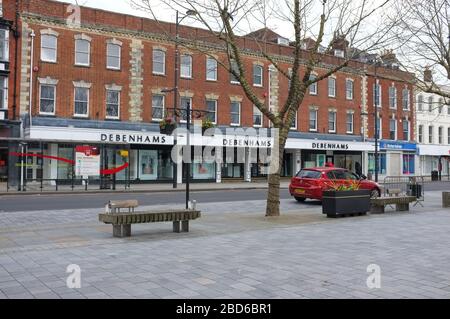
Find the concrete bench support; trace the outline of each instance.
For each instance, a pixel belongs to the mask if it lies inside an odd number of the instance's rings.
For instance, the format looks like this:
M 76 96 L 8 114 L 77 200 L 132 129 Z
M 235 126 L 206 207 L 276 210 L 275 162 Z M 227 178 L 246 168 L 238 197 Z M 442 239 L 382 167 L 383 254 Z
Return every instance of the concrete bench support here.
M 442 192 L 442 204 L 444 208 L 449 207 L 450 207 L 450 192 Z

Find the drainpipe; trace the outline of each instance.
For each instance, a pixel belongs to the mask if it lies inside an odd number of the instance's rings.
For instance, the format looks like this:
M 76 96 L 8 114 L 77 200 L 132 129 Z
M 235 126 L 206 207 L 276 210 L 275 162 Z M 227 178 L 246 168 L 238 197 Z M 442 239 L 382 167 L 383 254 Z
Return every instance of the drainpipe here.
M 13 113 L 12 120 L 15 120 L 16 118 L 17 107 L 16 103 L 17 99 L 17 84 L 18 62 L 18 49 L 19 45 L 20 33 L 18 25 L 19 15 L 19 1 L 16 1 L 16 2 L 15 25 L 12 31 L 14 36 L 15 42 L 15 53 L 14 74 L 13 95 L 13 103 L 12 107 Z
M 30 76 L 30 82 L 29 101 L 29 119 L 30 123 L 29 124 L 31 130 L 32 122 L 32 104 L 33 98 L 32 100 L 33 86 L 33 67 L 34 61 L 33 63 L 34 55 L 34 39 L 35 35 L 34 30 L 31 30 L 30 36 L 31 38 L 31 47 Z

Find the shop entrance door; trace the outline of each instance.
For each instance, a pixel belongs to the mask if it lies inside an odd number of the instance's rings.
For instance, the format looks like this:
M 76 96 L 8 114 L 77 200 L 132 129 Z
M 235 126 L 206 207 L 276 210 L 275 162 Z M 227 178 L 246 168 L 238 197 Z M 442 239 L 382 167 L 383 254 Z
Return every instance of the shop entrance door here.
M 6 182 L 8 177 L 8 149 L 6 148 L 0 148 L 0 183 Z
M 40 151 L 30 150 L 27 153 L 31 155 L 26 157 L 26 176 L 25 174 L 27 183 L 36 182 L 40 181 L 43 177 L 43 173 L 42 164 L 43 159 L 39 157 L 32 155 L 37 155 L 41 154 Z
M 394 176 L 401 176 L 401 162 L 402 164 L 401 158 L 401 154 L 397 153 L 393 153 L 390 157 L 390 170 L 389 175 Z

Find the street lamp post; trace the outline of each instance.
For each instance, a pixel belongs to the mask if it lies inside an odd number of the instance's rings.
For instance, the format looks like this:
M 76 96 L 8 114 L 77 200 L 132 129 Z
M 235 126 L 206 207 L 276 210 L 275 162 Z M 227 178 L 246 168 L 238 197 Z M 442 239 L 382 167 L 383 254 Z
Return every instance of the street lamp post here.
M 190 193 L 190 173 L 191 167 L 190 163 L 192 156 L 191 157 L 190 139 L 190 135 L 191 113 L 191 108 L 190 103 L 188 100 L 186 107 L 186 113 L 187 117 L 186 122 L 187 133 L 186 142 L 186 150 L 188 153 L 189 157 L 185 165 L 186 165 L 186 209 L 190 208 L 189 207 Z
M 176 9 L 175 42 L 175 50 L 174 73 L 174 86 L 172 90 L 174 94 L 173 101 L 174 99 L 174 108 L 173 117 L 174 123 L 177 123 L 177 115 L 176 111 L 178 104 L 178 91 L 179 61 L 179 50 L 178 46 L 179 40 L 179 25 L 183 19 L 189 16 L 195 15 L 198 13 L 193 10 L 188 10 L 184 16 L 179 19 L 179 13 Z M 173 163 L 173 188 L 177 188 L 177 164 L 175 160 Z M 177 142 L 177 138 L 175 133 L 174 140 L 174 145 L 176 148 Z
M 379 167 L 378 158 L 378 103 L 379 98 L 380 98 L 378 90 L 377 73 L 377 59 L 374 66 L 375 68 L 375 98 L 374 109 L 375 107 L 374 114 L 374 122 L 375 120 L 374 127 L 375 147 L 375 182 L 378 182 L 378 171 Z

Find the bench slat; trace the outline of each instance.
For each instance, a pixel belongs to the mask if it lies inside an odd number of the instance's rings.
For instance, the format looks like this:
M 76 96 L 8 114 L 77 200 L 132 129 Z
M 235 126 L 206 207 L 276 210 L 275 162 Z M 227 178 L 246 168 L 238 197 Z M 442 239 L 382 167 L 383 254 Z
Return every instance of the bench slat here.
M 158 222 L 177 221 L 190 220 L 195 219 L 200 217 L 200 211 L 191 211 L 182 210 L 178 211 L 152 212 L 140 212 L 128 213 L 106 214 L 99 214 L 99 220 L 105 223 L 118 225 L 123 224 L 143 223 Z

